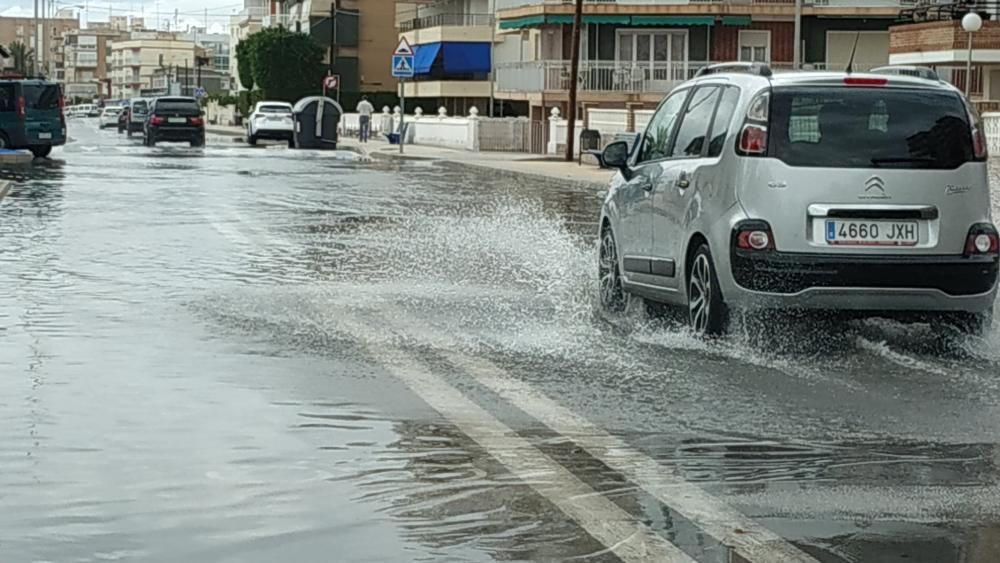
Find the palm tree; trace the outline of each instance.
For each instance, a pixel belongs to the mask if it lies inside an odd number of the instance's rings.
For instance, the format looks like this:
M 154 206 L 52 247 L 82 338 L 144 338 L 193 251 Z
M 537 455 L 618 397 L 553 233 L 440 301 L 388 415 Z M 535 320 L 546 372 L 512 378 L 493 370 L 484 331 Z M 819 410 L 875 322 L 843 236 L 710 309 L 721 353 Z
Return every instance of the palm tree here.
M 15 72 L 26 75 L 30 73 L 34 58 L 34 51 L 21 41 L 15 41 L 9 45 L 9 51 L 13 59 Z

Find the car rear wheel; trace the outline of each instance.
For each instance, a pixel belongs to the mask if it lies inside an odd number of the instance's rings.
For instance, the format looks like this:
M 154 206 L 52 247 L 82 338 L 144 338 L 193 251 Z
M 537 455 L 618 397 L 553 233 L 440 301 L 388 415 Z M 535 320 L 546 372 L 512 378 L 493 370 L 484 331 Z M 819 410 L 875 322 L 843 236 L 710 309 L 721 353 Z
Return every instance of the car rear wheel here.
M 9 148 L 10 144 L 9 140 L 3 132 L 0 132 L 0 149 L 5 149 Z
M 46 145 L 44 146 L 38 146 L 30 148 L 31 153 L 33 154 L 34 158 L 42 158 L 46 157 L 51 153 L 52 149 L 52 145 Z
M 626 311 L 631 296 L 623 288 L 616 243 L 612 230 L 608 227 L 604 229 L 601 238 L 599 254 L 599 294 L 601 307 L 606 311 L 616 313 Z
M 688 300 L 689 324 L 696 334 L 706 336 L 716 336 L 724 334 L 726 330 L 726 312 L 710 250 L 706 244 L 702 244 L 696 251 L 689 268 L 688 275 Z
M 255 146 L 257 143 L 257 138 L 254 134 L 249 134 L 247 138 L 247 143 L 252 146 Z

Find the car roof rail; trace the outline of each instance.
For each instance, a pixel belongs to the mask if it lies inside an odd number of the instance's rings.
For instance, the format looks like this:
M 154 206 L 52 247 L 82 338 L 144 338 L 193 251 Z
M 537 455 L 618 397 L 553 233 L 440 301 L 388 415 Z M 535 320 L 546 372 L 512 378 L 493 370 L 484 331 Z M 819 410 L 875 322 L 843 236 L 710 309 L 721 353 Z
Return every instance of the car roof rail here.
M 714 74 L 728 72 L 738 72 L 747 73 L 769 78 L 774 74 L 768 64 L 748 62 L 727 62 L 707 65 L 698 71 L 695 77 L 699 77 Z
M 934 69 L 929 67 L 912 65 L 888 65 L 871 69 L 870 73 L 877 74 L 882 74 L 900 76 L 907 76 L 921 78 L 934 81 L 942 81 Z

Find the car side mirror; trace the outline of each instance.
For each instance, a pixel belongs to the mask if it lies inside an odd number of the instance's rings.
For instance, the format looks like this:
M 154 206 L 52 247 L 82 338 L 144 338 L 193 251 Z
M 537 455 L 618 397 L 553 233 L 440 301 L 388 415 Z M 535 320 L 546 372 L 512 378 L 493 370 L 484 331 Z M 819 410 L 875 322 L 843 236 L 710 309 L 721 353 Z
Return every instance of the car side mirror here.
M 631 170 L 628 165 L 629 150 L 627 142 L 622 141 L 609 143 L 604 149 L 601 156 L 602 161 L 605 166 L 619 169 L 627 180 L 631 178 Z

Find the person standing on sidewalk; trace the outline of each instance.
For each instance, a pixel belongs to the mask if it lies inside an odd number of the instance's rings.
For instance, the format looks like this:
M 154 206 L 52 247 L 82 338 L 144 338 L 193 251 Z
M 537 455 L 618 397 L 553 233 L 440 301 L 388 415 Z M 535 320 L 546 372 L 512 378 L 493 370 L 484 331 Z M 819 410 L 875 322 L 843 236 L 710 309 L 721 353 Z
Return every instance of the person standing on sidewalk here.
M 361 100 L 358 104 L 356 110 L 359 115 L 359 141 L 363 143 L 367 143 L 370 134 L 371 118 L 374 108 L 372 104 L 368 100 L 367 96 L 362 96 Z

